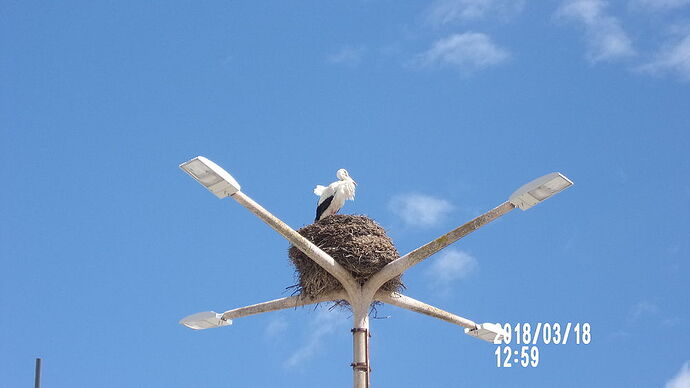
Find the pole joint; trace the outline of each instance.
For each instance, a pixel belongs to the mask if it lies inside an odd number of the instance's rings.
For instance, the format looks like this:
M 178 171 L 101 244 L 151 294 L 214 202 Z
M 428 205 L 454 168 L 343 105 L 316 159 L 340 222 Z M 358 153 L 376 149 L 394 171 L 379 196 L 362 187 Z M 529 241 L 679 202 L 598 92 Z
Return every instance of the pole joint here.
M 349 365 L 355 370 L 361 370 L 367 372 L 371 372 L 371 369 L 366 362 L 354 362 Z
M 371 337 L 371 333 L 368 329 L 362 328 L 354 328 L 350 330 L 353 334 L 361 332 L 365 333 L 368 337 Z

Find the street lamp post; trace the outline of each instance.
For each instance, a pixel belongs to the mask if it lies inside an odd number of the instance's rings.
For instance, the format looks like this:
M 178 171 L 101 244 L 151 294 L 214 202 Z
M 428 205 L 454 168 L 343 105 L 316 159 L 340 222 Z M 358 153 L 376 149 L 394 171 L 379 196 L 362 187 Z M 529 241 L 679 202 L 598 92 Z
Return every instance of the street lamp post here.
M 207 312 L 194 314 L 182 319 L 180 323 L 193 329 L 204 329 L 230 325 L 234 319 L 256 314 L 329 301 L 347 300 L 353 310 L 353 376 L 355 388 L 368 388 L 370 384 L 369 339 L 369 308 L 373 302 L 379 301 L 420 313 L 464 327 L 466 334 L 492 342 L 501 339 L 506 335 L 500 325 L 488 323 L 479 324 L 396 292 L 386 292 L 379 290 L 382 285 L 430 256 L 492 221 L 506 214 L 517 207 L 525 210 L 572 185 L 572 181 L 559 173 L 551 173 L 528 183 L 513 193 L 508 201 L 397 259 L 389 263 L 361 286 L 351 274 L 330 256 L 269 212 L 241 191 L 241 186 L 230 174 L 213 162 L 201 156 L 180 165 L 182 169 L 219 198 L 231 197 L 279 233 L 338 280 L 343 285 L 343 290 L 315 298 L 298 295 L 234 309 L 223 313 Z

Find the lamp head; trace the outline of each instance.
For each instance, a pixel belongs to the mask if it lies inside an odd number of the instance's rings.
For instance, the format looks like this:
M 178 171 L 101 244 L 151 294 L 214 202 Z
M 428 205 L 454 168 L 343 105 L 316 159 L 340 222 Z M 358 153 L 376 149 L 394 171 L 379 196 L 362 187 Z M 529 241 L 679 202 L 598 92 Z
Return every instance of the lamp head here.
M 218 327 L 230 325 L 232 324 L 232 320 L 224 319 L 222 314 L 211 311 L 207 312 L 202 312 L 190 315 L 186 317 L 179 321 L 179 323 L 187 327 L 195 330 L 199 330 Z
M 508 335 L 505 331 L 501 325 L 492 323 L 483 323 L 472 329 L 468 328 L 464 329 L 464 333 L 480 339 L 497 344 L 504 340 Z
M 557 172 L 553 172 L 536 179 L 524 185 L 517 190 L 510 196 L 509 201 L 514 205 L 524 211 L 537 204 L 547 199 L 557 193 L 573 185 L 572 181 L 563 175 Z
M 237 181 L 225 170 L 210 160 L 202 156 L 198 156 L 190 161 L 180 164 L 180 168 L 186 172 L 220 199 L 231 195 L 238 191 L 242 188 Z

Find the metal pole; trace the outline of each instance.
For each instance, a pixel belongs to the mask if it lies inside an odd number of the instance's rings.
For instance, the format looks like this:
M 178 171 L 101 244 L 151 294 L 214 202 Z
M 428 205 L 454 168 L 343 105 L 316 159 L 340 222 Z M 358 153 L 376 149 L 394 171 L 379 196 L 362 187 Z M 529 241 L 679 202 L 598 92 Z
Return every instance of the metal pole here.
M 41 358 L 36 358 L 35 365 L 35 388 L 40 388 L 41 372 L 41 362 L 42 362 Z
M 353 371 L 354 388 L 370 388 L 370 374 L 371 370 L 369 356 L 369 324 L 368 311 L 371 300 L 367 302 L 360 296 L 351 300 L 351 306 L 353 310 L 353 318 L 354 328 L 352 329 L 353 337 L 353 363 L 351 364 Z

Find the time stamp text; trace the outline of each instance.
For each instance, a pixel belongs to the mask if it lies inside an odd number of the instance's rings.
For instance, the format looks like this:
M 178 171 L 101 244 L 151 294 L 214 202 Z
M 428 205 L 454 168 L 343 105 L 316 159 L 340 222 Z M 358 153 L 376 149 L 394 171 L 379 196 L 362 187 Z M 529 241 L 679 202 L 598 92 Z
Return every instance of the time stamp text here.
M 540 322 L 535 324 L 525 323 L 517 323 L 513 325 L 507 323 L 502 326 L 507 335 L 503 339 L 494 341 L 498 345 L 494 352 L 496 359 L 496 366 L 500 368 L 523 367 L 538 367 L 540 359 L 539 345 L 565 345 L 570 342 L 579 345 L 587 345 L 591 342 L 592 336 L 590 323 L 576 323 L 568 322 L 564 324 L 556 323 L 544 323 Z

